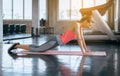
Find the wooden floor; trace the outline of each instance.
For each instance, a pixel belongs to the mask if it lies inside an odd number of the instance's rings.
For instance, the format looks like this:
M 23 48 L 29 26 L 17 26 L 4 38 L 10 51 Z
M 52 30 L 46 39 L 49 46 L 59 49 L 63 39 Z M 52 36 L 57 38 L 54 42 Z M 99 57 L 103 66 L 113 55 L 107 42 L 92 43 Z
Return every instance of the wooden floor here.
M 5 43 L 13 43 L 18 42 L 21 44 L 33 44 L 40 45 L 42 44 L 52 37 L 52 35 L 43 35 L 39 37 L 29 38 L 27 38 L 15 40 L 11 40 L 10 42 L 4 41 L 3 44 L 0 44 L 1 51 L 0 52 L 0 76 L 120 76 L 120 45 L 113 43 L 98 42 L 91 43 L 93 42 L 87 43 L 87 46 L 89 50 L 98 51 L 106 51 L 107 55 L 108 56 L 103 57 L 95 56 L 91 57 L 87 56 L 86 57 L 82 56 L 78 56 L 62 55 L 27 55 L 23 55 L 19 57 L 16 57 L 16 59 L 14 59 L 7 53 L 7 49 L 10 47 L 9 44 L 6 45 Z M 80 50 L 80 48 L 75 41 L 65 45 L 59 46 L 53 49 L 58 50 L 64 50 L 69 51 Z

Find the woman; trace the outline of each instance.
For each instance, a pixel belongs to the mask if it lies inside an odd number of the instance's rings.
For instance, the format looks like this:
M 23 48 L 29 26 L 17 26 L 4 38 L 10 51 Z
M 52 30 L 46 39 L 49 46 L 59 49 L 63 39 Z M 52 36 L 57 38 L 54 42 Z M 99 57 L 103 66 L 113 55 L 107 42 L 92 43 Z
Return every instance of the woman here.
M 45 43 L 39 46 L 34 45 L 30 44 L 31 45 L 25 45 L 17 43 L 13 44 L 8 50 L 8 53 L 11 54 L 15 54 L 15 53 L 11 51 L 18 48 L 25 49 L 26 51 L 39 52 L 43 52 L 51 49 L 57 47 L 55 46 L 63 45 L 76 38 L 77 36 L 77 40 L 80 46 L 81 46 L 81 50 L 83 53 L 83 55 L 86 55 L 91 53 L 87 51 L 86 45 L 83 37 L 82 30 L 84 28 L 89 28 L 90 27 L 92 22 L 91 17 L 91 15 L 84 15 L 82 19 L 80 21 L 72 23 L 72 25 L 67 28 L 67 29 L 62 35 L 54 37 Z
M 13 44 L 8 50 L 9 55 L 10 54 L 17 55 L 11 51 L 18 48 L 26 49 L 26 51 L 39 52 L 43 52 L 51 49 L 59 45 L 62 45 L 67 43 L 77 37 L 77 39 L 78 43 L 81 48 L 81 50 L 84 56 L 85 55 L 91 55 L 93 52 L 88 51 L 86 46 L 85 41 L 83 37 L 83 34 L 82 29 L 85 28 L 89 28 L 91 26 L 92 22 L 92 17 L 91 19 L 93 9 L 94 10 L 98 10 L 101 15 L 103 16 L 109 7 L 113 5 L 114 4 L 114 0 L 110 0 L 110 1 L 105 4 L 104 4 L 94 7 L 81 9 L 80 11 L 82 15 L 83 16 L 81 20 L 77 22 L 75 22 L 69 27 L 67 29 L 62 35 L 58 36 L 55 37 L 51 39 L 45 43 L 39 46 L 33 45 L 24 45 L 17 43 Z

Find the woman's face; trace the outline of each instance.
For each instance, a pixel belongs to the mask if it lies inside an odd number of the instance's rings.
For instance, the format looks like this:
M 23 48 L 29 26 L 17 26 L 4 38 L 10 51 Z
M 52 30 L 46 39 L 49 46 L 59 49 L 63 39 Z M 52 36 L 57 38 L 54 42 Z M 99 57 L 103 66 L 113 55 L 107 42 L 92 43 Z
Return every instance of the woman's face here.
M 91 24 L 92 26 L 92 20 L 91 22 L 85 21 L 81 23 L 81 27 L 84 28 L 90 28 Z

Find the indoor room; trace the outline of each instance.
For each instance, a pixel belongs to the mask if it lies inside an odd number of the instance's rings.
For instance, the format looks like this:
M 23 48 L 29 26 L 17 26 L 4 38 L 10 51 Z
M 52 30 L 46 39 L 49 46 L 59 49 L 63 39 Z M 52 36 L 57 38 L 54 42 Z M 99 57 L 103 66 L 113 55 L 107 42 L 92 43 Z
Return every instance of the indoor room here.
M 120 74 L 120 62 L 119 64 L 120 50 L 120 0 L 0 0 L 0 38 L 0 76 L 119 76 Z

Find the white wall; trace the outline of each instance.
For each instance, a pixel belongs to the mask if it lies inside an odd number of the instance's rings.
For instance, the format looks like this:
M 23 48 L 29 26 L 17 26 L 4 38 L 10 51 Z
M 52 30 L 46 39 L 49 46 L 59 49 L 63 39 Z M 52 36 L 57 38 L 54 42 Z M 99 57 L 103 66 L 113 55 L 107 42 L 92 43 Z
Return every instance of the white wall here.
M 0 0 L 0 43 L 2 43 L 3 39 L 3 27 L 2 14 L 2 0 Z

